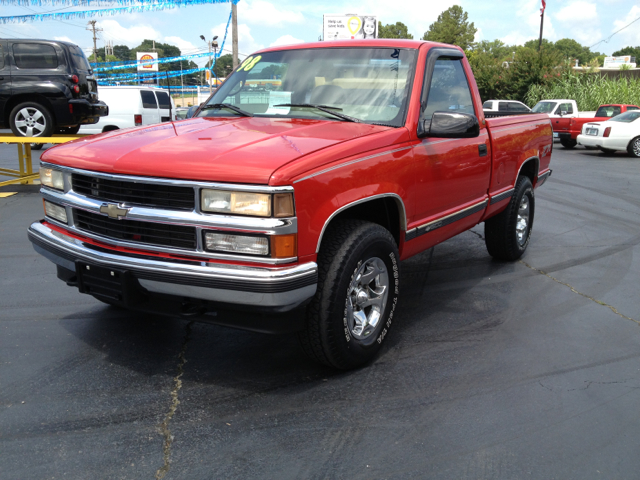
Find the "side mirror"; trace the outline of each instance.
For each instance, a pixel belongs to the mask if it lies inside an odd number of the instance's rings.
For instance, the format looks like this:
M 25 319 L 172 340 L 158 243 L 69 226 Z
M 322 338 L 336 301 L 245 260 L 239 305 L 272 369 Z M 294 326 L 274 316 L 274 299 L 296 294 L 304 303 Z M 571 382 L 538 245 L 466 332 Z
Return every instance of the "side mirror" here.
M 419 124 L 418 135 L 420 137 L 457 138 L 471 138 L 478 137 L 480 128 L 478 120 L 475 115 L 464 113 L 440 112 L 434 112 L 432 119 L 423 121 Z
M 560 112 L 560 115 L 563 116 L 567 115 L 567 111 L 564 111 L 564 110 Z

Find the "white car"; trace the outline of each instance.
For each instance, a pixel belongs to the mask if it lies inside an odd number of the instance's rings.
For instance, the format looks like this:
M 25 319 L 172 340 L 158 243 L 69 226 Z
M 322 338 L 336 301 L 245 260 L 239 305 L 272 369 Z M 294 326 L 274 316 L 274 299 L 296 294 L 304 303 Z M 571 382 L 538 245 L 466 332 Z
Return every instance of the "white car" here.
M 99 123 L 82 126 L 79 133 L 84 134 L 96 134 L 114 130 L 143 125 L 157 124 L 162 122 L 176 120 L 176 107 L 172 99 L 166 90 L 147 86 L 99 86 L 99 98 L 109 106 L 109 116 L 100 117 Z
M 532 111 L 528 106 L 521 102 L 513 100 L 488 100 L 483 103 L 483 110 L 487 112 L 503 112 L 522 113 L 526 113 Z
M 596 147 L 604 152 L 611 153 L 618 151 L 627 151 L 631 156 L 640 157 L 640 110 L 632 110 L 613 117 L 607 121 L 588 123 L 584 124 L 581 133 L 577 138 L 577 143 L 587 147 Z

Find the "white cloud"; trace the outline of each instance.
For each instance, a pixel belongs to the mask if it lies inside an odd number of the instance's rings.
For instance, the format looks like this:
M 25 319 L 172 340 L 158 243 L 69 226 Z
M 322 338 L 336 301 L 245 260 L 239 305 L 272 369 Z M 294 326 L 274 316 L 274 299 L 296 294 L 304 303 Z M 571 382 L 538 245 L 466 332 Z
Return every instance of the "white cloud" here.
M 521 45 L 527 41 L 539 37 L 540 21 L 541 20 L 540 13 L 540 0 L 526 0 L 516 12 L 516 22 L 519 26 L 519 28 L 510 32 L 506 35 L 502 36 L 500 40 L 509 45 Z M 548 8 L 545 12 L 543 31 L 543 38 L 551 41 L 555 41 L 559 38 L 555 31 Z
M 477 27 L 477 30 L 474 37 L 474 42 L 478 42 L 482 40 L 483 40 L 483 33 L 481 28 Z
M 130 27 L 123 27 L 118 21 L 109 19 L 98 22 L 98 26 L 103 29 L 102 36 L 107 40 L 113 40 L 115 44 L 124 44 L 133 48 L 139 45 L 145 39 L 160 41 L 163 37 L 159 32 L 149 25 L 141 24 L 133 25 Z
M 251 33 L 251 29 L 248 25 L 243 23 L 238 25 L 238 43 L 239 57 L 242 58 L 252 53 L 257 50 L 264 48 L 264 45 L 256 42 Z M 212 35 L 218 35 L 218 42 L 221 48 L 227 23 L 223 23 L 212 28 L 211 31 Z M 230 26 L 224 47 L 224 54 L 231 53 L 232 49 L 232 26 Z
M 204 42 L 200 46 L 196 46 L 192 43 L 177 36 L 164 36 L 164 42 L 178 47 L 183 55 L 194 53 L 198 53 L 195 51 L 202 51 L 207 48 Z
M 304 40 L 298 39 L 294 37 L 291 35 L 287 34 L 280 37 L 270 44 L 271 47 L 275 46 L 288 45 L 300 43 L 304 43 Z
M 583 44 L 591 45 L 601 38 L 601 33 L 599 29 L 600 20 L 597 11 L 597 5 L 591 2 L 582 0 L 576 0 L 559 10 L 554 16 L 557 21 L 562 22 L 564 37 L 573 38 Z
M 636 45 L 640 44 L 640 21 L 639 21 L 623 30 L 614 37 L 622 45 Z M 625 17 L 619 19 L 614 21 L 614 25 L 612 29 L 612 33 L 624 27 L 629 24 L 634 20 L 640 17 L 640 6 L 634 5 Z
M 298 11 L 284 10 L 277 7 L 271 3 L 264 0 L 252 0 L 250 1 L 243 1 L 238 3 L 238 17 L 249 24 L 255 24 L 269 26 L 283 26 L 284 24 L 299 23 L 304 23 L 304 16 Z

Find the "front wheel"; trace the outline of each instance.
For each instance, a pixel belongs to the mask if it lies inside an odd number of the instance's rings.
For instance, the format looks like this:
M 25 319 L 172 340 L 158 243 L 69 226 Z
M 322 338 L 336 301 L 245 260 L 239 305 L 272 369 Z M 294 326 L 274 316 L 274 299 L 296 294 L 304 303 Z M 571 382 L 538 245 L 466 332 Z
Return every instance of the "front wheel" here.
M 10 114 L 9 121 L 11 130 L 16 136 L 27 137 L 49 137 L 53 132 L 55 127 L 53 118 L 48 109 L 36 102 L 25 102 L 14 107 Z
M 640 157 L 640 136 L 638 136 L 631 140 L 629 144 L 627 149 L 629 154 L 632 156 L 636 157 Z
M 535 202 L 531 180 L 525 176 L 520 176 L 517 181 L 514 193 L 506 209 L 497 215 L 485 221 L 485 242 L 489 254 L 496 259 L 512 261 L 516 260 L 523 255 L 529 243 L 533 224 L 535 208 Z
M 328 366 L 346 370 L 364 365 L 375 357 L 389 331 L 397 306 L 399 291 L 399 278 L 398 251 L 395 241 L 387 229 L 374 223 L 358 220 L 339 220 L 332 223 L 326 233 L 318 257 L 319 278 L 317 292 L 307 309 L 306 328 L 299 336 L 302 347 L 311 358 Z
M 574 148 L 577 144 L 577 141 L 572 139 L 562 139 L 560 142 L 564 148 L 570 149 Z

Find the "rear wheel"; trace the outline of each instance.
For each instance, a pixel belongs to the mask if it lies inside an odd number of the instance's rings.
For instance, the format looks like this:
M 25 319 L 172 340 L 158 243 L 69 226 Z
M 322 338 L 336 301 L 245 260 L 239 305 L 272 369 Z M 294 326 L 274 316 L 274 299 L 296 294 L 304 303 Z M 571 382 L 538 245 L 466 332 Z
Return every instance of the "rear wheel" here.
M 53 118 L 48 109 L 36 102 L 25 102 L 14 107 L 10 114 L 9 122 L 11 130 L 16 136 L 29 137 L 49 137 L 53 132 L 55 127 Z
M 570 149 L 574 148 L 577 144 L 577 141 L 572 139 L 561 139 L 560 142 L 564 148 Z
M 638 136 L 631 140 L 629 144 L 627 149 L 629 154 L 635 157 L 640 157 L 640 136 Z
M 500 260 L 514 261 L 521 257 L 525 251 L 529 243 L 533 224 L 535 208 L 535 202 L 531 180 L 525 176 L 519 176 L 514 193 L 506 209 L 499 214 L 485 221 L 485 241 L 488 252 L 493 257 Z
M 360 220 L 340 220 L 332 222 L 326 233 L 318 257 L 319 280 L 316 294 L 307 309 L 306 328 L 299 336 L 302 347 L 311 358 L 326 365 L 340 369 L 351 369 L 366 364 L 376 356 L 390 328 L 397 304 L 399 291 L 398 249 L 392 235 L 380 225 Z

